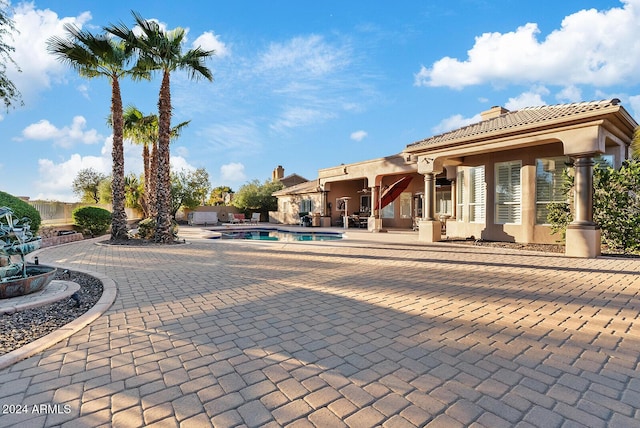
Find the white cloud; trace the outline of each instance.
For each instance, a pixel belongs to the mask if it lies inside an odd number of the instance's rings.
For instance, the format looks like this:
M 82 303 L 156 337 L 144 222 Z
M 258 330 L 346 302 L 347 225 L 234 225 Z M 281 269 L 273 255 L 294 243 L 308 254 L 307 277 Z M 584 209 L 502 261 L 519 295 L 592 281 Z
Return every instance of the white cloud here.
M 241 163 L 234 162 L 220 166 L 220 170 L 221 180 L 224 182 L 241 182 L 246 180 L 246 176 L 244 171 L 246 167 Z
M 282 132 L 288 129 L 310 125 L 324 121 L 328 119 L 336 117 L 335 113 L 327 109 L 306 107 L 300 107 L 296 106 L 285 109 L 278 119 L 271 126 L 272 129 Z
M 89 93 L 89 89 L 88 85 L 84 84 L 81 84 L 76 87 L 76 88 L 82 95 L 84 98 L 89 99 L 90 99 Z
M 76 153 L 72 154 L 69 158 L 58 163 L 50 159 L 42 158 L 38 160 L 38 178 L 33 184 L 33 190 L 36 195 L 34 199 L 65 201 L 75 201 L 79 198 L 71 192 L 73 180 L 81 169 L 91 168 L 106 175 L 110 175 L 112 166 L 112 136 L 105 138 L 100 151 L 100 156 L 83 155 Z M 125 168 L 125 174 L 133 173 L 139 176 L 142 172 L 142 147 L 125 141 L 124 146 Z
M 376 91 L 370 84 L 374 79 L 369 68 L 364 69 L 358 60 L 362 59 L 356 55 L 349 39 L 343 38 L 328 39 L 328 37 L 313 35 L 295 37 L 280 43 L 271 43 L 263 54 L 259 55 L 255 69 L 254 82 L 266 82 L 262 90 L 266 94 L 273 95 L 269 101 L 274 103 L 273 111 L 280 112 L 277 118 L 272 121 L 270 127 L 277 132 L 284 132 L 292 128 L 321 124 L 346 112 L 350 113 L 363 111 L 370 100 L 376 96 Z M 363 75 L 368 75 L 370 79 L 363 79 Z
M 170 159 L 170 167 L 172 171 L 182 171 L 180 170 L 194 171 L 196 168 L 187 161 L 184 157 L 180 156 L 171 156 Z
M 212 125 L 196 132 L 196 135 L 205 142 L 208 150 L 215 152 L 236 152 L 240 150 L 243 152 L 251 152 L 255 153 L 261 150 L 260 137 L 256 125 L 250 121 L 238 122 L 240 123 L 218 124 Z
M 226 56 L 230 55 L 230 51 L 227 47 L 225 43 L 220 40 L 219 35 L 215 35 L 213 31 L 209 31 L 204 33 L 194 40 L 191 47 L 195 48 L 200 47 L 205 50 L 215 50 L 215 57 L 222 58 Z
M 506 83 L 540 83 L 567 86 L 585 84 L 597 86 L 608 86 L 621 83 L 632 84 L 640 81 L 640 45 L 637 41 L 637 36 L 640 32 L 640 0 L 622 0 L 623 7 L 600 11 L 593 9 L 580 11 L 566 17 L 558 29 L 549 34 L 544 40 L 538 40 L 540 31 L 536 23 L 529 23 L 507 33 L 486 33 L 476 38 L 474 46 L 469 50 L 467 59 L 462 61 L 456 58 L 444 57 L 428 67 L 423 66 L 415 76 L 415 84 L 419 86 L 445 86 L 458 89 L 471 85 L 490 83 L 498 85 Z
M 550 93 L 545 87 L 533 87 L 530 91 L 522 93 L 515 97 L 509 99 L 505 106 L 509 110 L 518 110 L 525 107 L 548 105 L 541 97 Z
M 560 102 L 578 102 L 582 101 L 582 91 L 577 86 L 571 85 L 564 88 L 556 95 L 556 99 Z
M 635 95 L 637 96 L 630 96 L 629 99 L 630 106 L 632 111 L 632 115 L 636 118 L 640 117 L 640 95 Z
M 284 73 L 294 73 L 289 76 L 304 76 L 317 77 L 324 76 L 342 69 L 350 63 L 348 49 L 335 47 L 325 42 L 324 37 L 317 35 L 311 35 L 307 37 L 296 37 L 285 43 L 272 43 L 266 53 L 263 54 L 258 66 L 259 70 L 268 71 L 278 70 Z
M 155 18 L 146 18 L 142 17 L 147 21 L 151 22 L 155 22 L 158 26 L 160 30 L 161 31 L 166 33 L 171 31 L 175 31 L 177 29 L 169 30 L 166 23 L 162 22 Z M 132 29 L 133 33 L 138 37 L 142 35 L 143 33 L 141 29 L 138 25 L 135 25 Z M 185 37 L 186 37 L 188 33 L 188 29 L 183 29 L 185 32 Z
M 361 141 L 366 137 L 368 136 L 368 133 L 367 132 L 363 130 L 359 130 L 359 131 L 352 132 L 350 135 L 350 137 L 352 140 L 360 142 Z
M 437 135 L 472 124 L 472 123 L 476 123 L 481 121 L 481 115 L 479 114 L 473 116 L 469 118 L 464 118 L 462 115 L 458 114 L 449 117 L 442 120 L 439 124 L 432 128 L 432 132 Z
M 187 157 L 189 154 L 189 150 L 187 147 L 183 146 L 178 146 L 176 147 L 171 149 L 172 155 L 174 154 L 178 156 L 185 157 Z
M 34 3 L 30 3 L 19 3 L 15 8 L 15 12 L 12 18 L 16 29 L 12 43 L 15 49 L 12 54 L 12 58 L 20 68 L 22 72 L 18 72 L 12 67 L 7 67 L 7 74 L 22 94 L 25 100 L 28 100 L 41 91 L 49 87 L 52 79 L 57 80 L 61 79 L 68 70 L 67 66 L 57 60 L 55 56 L 48 53 L 46 42 L 52 35 L 65 37 L 64 24 L 72 24 L 81 27 L 91 19 L 91 13 L 84 12 L 75 17 L 69 17 L 59 18 L 57 14 L 49 9 L 35 9 Z
M 48 159 L 38 159 L 38 179 L 34 184 L 34 190 L 37 194 L 35 199 L 56 200 L 67 202 L 68 201 L 77 201 L 78 197 L 72 193 L 72 184 L 74 179 L 81 169 L 90 168 L 105 174 L 110 174 L 110 159 L 105 159 L 105 157 L 89 156 L 82 156 L 78 154 L 74 154 L 67 160 L 57 164 Z
M 47 120 L 42 120 L 26 127 L 22 132 L 22 138 L 32 140 L 53 140 L 54 144 L 65 148 L 69 148 L 78 142 L 86 144 L 94 144 L 98 142 L 103 138 L 95 129 L 85 130 L 86 126 L 86 119 L 81 116 L 75 116 L 72 121 L 72 125 L 58 128 L 52 124 Z

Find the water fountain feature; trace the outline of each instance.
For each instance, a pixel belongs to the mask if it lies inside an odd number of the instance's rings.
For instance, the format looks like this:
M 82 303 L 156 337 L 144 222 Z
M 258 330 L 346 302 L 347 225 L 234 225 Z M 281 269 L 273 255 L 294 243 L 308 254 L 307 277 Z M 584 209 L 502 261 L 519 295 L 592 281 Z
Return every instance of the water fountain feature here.
M 15 297 L 33 293 L 42 290 L 55 277 L 56 269 L 52 267 L 37 265 L 28 265 L 25 261 L 25 255 L 30 253 L 40 248 L 41 240 L 40 236 L 34 236 L 30 229 L 30 222 L 28 218 L 14 219 L 12 210 L 7 207 L 0 207 L 0 299 Z M 20 256 L 20 262 L 12 262 L 12 256 Z

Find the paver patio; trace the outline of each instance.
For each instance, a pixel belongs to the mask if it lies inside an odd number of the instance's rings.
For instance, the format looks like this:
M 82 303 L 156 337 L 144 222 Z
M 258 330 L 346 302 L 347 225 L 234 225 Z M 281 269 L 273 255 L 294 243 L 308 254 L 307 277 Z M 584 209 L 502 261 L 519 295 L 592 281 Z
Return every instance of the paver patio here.
M 375 234 L 351 230 L 347 241 L 320 243 L 253 243 L 198 240 L 198 228 L 183 228 L 188 244 L 164 247 L 103 246 L 90 240 L 46 249 L 38 254 L 41 263 L 92 272 L 114 279 L 118 289 L 115 303 L 93 323 L 45 351 L 0 371 L 0 427 L 27 422 L 30 427 L 136 426 L 165 427 L 237 426 L 350 427 L 388 426 L 557 427 L 640 427 L 640 259 L 611 258 L 577 259 L 551 254 L 445 244 L 420 244 L 412 234 Z M 17 414 L 14 405 L 25 406 L 27 413 Z

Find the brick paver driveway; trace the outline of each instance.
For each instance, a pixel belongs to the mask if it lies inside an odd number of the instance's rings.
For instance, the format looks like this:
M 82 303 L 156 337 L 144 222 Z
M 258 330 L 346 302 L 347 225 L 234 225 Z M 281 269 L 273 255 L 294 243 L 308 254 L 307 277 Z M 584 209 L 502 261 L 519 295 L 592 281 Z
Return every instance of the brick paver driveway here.
M 114 247 L 85 242 L 52 248 L 39 254 L 40 263 L 56 263 L 105 275 L 116 281 L 119 293 L 113 306 L 101 317 L 70 338 L 37 355 L 0 371 L 0 427 L 28 421 L 30 426 L 288 426 L 444 426 L 507 427 L 640 426 L 640 301 L 640 259 L 602 259 L 590 260 L 572 259 L 556 255 L 444 244 L 419 245 L 411 235 L 352 233 L 352 240 L 314 245 L 193 240 L 191 244 L 166 247 Z M 28 414 L 14 414 L 9 405 L 27 406 Z M 42 413 L 34 412 L 32 405 L 47 405 Z

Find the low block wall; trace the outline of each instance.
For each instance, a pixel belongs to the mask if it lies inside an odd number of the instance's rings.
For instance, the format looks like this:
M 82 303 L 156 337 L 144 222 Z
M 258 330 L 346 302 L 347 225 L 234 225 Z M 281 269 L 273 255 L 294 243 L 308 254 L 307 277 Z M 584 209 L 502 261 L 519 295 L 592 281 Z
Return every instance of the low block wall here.
M 76 233 L 58 236 L 47 237 L 43 237 L 42 240 L 41 248 L 44 248 L 57 245 L 63 244 L 65 243 L 78 241 L 84 239 L 83 235 L 77 232 Z

